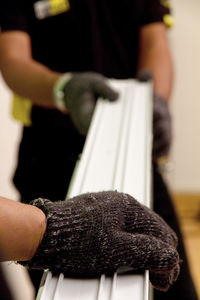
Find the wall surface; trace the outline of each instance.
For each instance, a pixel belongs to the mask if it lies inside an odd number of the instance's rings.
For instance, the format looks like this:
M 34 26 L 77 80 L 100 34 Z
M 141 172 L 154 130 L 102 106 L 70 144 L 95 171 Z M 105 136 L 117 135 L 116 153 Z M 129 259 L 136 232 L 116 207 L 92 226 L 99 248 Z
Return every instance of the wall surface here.
M 169 38 L 174 59 L 175 73 L 174 89 L 171 101 L 171 108 L 173 116 L 174 134 L 174 141 L 171 153 L 170 159 L 172 163 L 172 172 L 168 176 L 172 191 L 177 192 L 200 193 L 200 1 L 196 0 L 172 0 L 173 12 L 175 19 L 175 24 L 173 28 L 169 33 Z

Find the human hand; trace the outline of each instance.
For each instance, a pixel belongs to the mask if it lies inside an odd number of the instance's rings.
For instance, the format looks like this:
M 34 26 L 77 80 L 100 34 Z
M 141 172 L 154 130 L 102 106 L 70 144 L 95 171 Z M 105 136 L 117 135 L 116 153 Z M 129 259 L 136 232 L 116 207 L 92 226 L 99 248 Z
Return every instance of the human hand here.
M 154 93 L 153 100 L 153 157 L 155 160 L 159 158 L 168 154 L 169 152 L 172 139 L 172 131 L 171 116 L 169 110 L 167 101 L 160 96 L 158 94 Z
M 167 100 L 166 100 L 155 92 L 153 94 L 153 159 L 156 160 L 161 157 L 167 155 L 169 152 L 172 139 L 172 130 L 171 117 L 169 109 Z M 147 70 L 145 69 L 140 71 L 137 77 L 137 79 L 141 82 L 147 82 L 152 80 L 153 79 L 153 75 L 151 71 L 152 70 Z
M 119 267 L 128 266 L 138 271 L 150 270 L 150 279 L 153 286 L 158 289 L 163 290 L 167 290 L 177 279 L 179 272 L 179 256 L 176 250 L 177 238 L 175 234 L 172 230 L 164 221 L 164 220 L 151 210 L 142 205 L 129 195 L 113 191 L 108 192 L 90 193 L 80 195 L 64 201 L 52 202 L 46 199 L 36 199 L 32 204 L 43 210 L 47 217 L 47 229 L 43 239 L 36 253 L 30 261 L 20 263 L 31 268 L 40 269 L 50 269 L 54 273 L 63 273 L 68 276 L 90 277 L 97 276 L 103 273 L 110 274 L 117 270 Z
M 106 78 L 102 75 L 98 73 L 92 72 L 85 72 L 81 73 L 72 73 L 70 79 L 68 77 L 63 87 L 63 100 L 66 107 L 76 128 L 82 136 L 86 136 L 90 124 L 97 99 L 100 97 L 109 101 L 114 101 L 118 98 L 118 93 L 111 88 L 108 83 Z

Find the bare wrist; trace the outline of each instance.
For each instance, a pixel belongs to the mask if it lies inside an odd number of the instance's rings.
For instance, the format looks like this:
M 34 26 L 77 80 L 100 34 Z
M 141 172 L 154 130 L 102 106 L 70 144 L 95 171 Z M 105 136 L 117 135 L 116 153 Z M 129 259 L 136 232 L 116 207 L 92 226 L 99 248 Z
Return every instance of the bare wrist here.
M 44 234 L 46 230 L 46 217 L 43 211 L 36 207 L 30 205 L 29 209 L 31 210 L 31 215 L 33 230 L 31 230 L 30 234 L 32 234 L 32 238 L 30 242 L 30 251 L 28 254 L 27 252 L 28 258 L 26 258 L 26 260 L 32 258 L 36 252 L 43 238 Z
M 20 203 L 15 201 L 0 197 L 1 204 L 0 217 L 0 261 L 9 261 L 24 260 L 28 260 L 32 258 L 41 242 L 41 241 L 46 230 L 46 217 L 44 213 L 39 208 L 29 205 Z

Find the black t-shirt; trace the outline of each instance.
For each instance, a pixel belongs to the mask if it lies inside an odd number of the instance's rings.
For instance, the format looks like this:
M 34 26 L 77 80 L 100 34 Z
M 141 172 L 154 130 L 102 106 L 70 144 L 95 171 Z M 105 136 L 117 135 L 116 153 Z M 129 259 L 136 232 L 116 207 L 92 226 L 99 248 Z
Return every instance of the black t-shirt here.
M 134 77 L 137 68 L 138 48 L 139 28 L 144 25 L 154 22 L 163 22 L 163 15 L 170 14 L 165 0 L 57 0 L 42 0 L 38 1 L 30 0 L 6 0 L 1 2 L 0 7 L 0 23 L 2 31 L 9 30 L 21 30 L 26 32 L 30 35 L 32 44 L 33 58 L 38 61 L 44 64 L 53 70 L 62 72 L 75 71 L 97 71 L 109 77 L 120 78 L 125 78 Z

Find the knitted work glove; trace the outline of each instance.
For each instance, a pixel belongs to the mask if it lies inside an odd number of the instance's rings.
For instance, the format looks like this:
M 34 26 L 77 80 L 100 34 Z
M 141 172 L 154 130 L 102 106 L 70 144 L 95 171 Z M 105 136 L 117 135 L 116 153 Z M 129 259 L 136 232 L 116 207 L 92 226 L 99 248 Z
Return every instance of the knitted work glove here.
M 84 72 L 82 73 L 76 73 L 72 74 L 69 80 L 69 74 L 65 74 L 61 79 L 61 81 L 64 80 L 64 85 L 62 82 L 63 96 L 63 100 L 66 107 L 76 128 L 83 137 L 87 134 L 95 106 L 96 102 L 99 97 L 112 101 L 117 99 L 118 95 L 109 85 L 106 78 L 100 74 L 93 72 Z M 66 80 L 64 79 L 66 75 Z
M 170 147 L 172 139 L 172 130 L 171 117 L 167 101 L 160 96 L 156 93 L 154 91 L 153 98 L 153 158 L 156 160 L 161 157 L 167 155 L 169 152 Z M 142 82 L 146 82 L 153 79 L 152 71 L 148 70 L 141 70 L 138 75 L 137 79 Z
M 158 159 L 160 157 L 167 155 L 169 152 L 172 139 L 172 129 L 171 118 L 169 110 L 167 101 L 160 96 L 158 94 L 154 93 L 153 104 L 153 157 L 154 159 Z
M 131 267 L 135 270 L 142 271 L 146 269 L 150 269 L 150 279 L 154 287 L 161 290 L 167 290 L 172 283 L 174 283 L 179 273 L 179 257 L 176 250 L 177 238 L 175 234 L 161 218 L 151 210 L 142 205 L 129 195 L 113 191 L 108 192 L 90 193 L 80 195 L 65 201 L 54 202 L 44 199 L 40 199 L 34 200 L 32 204 L 43 210 L 47 217 L 47 229 L 42 242 L 33 258 L 29 261 L 20 263 L 30 268 L 41 269 L 49 268 L 52 272 L 57 273 L 63 272 L 66 276 L 81 276 L 85 277 L 98 276 L 103 273 L 108 274 L 112 273 L 122 266 L 127 266 Z

